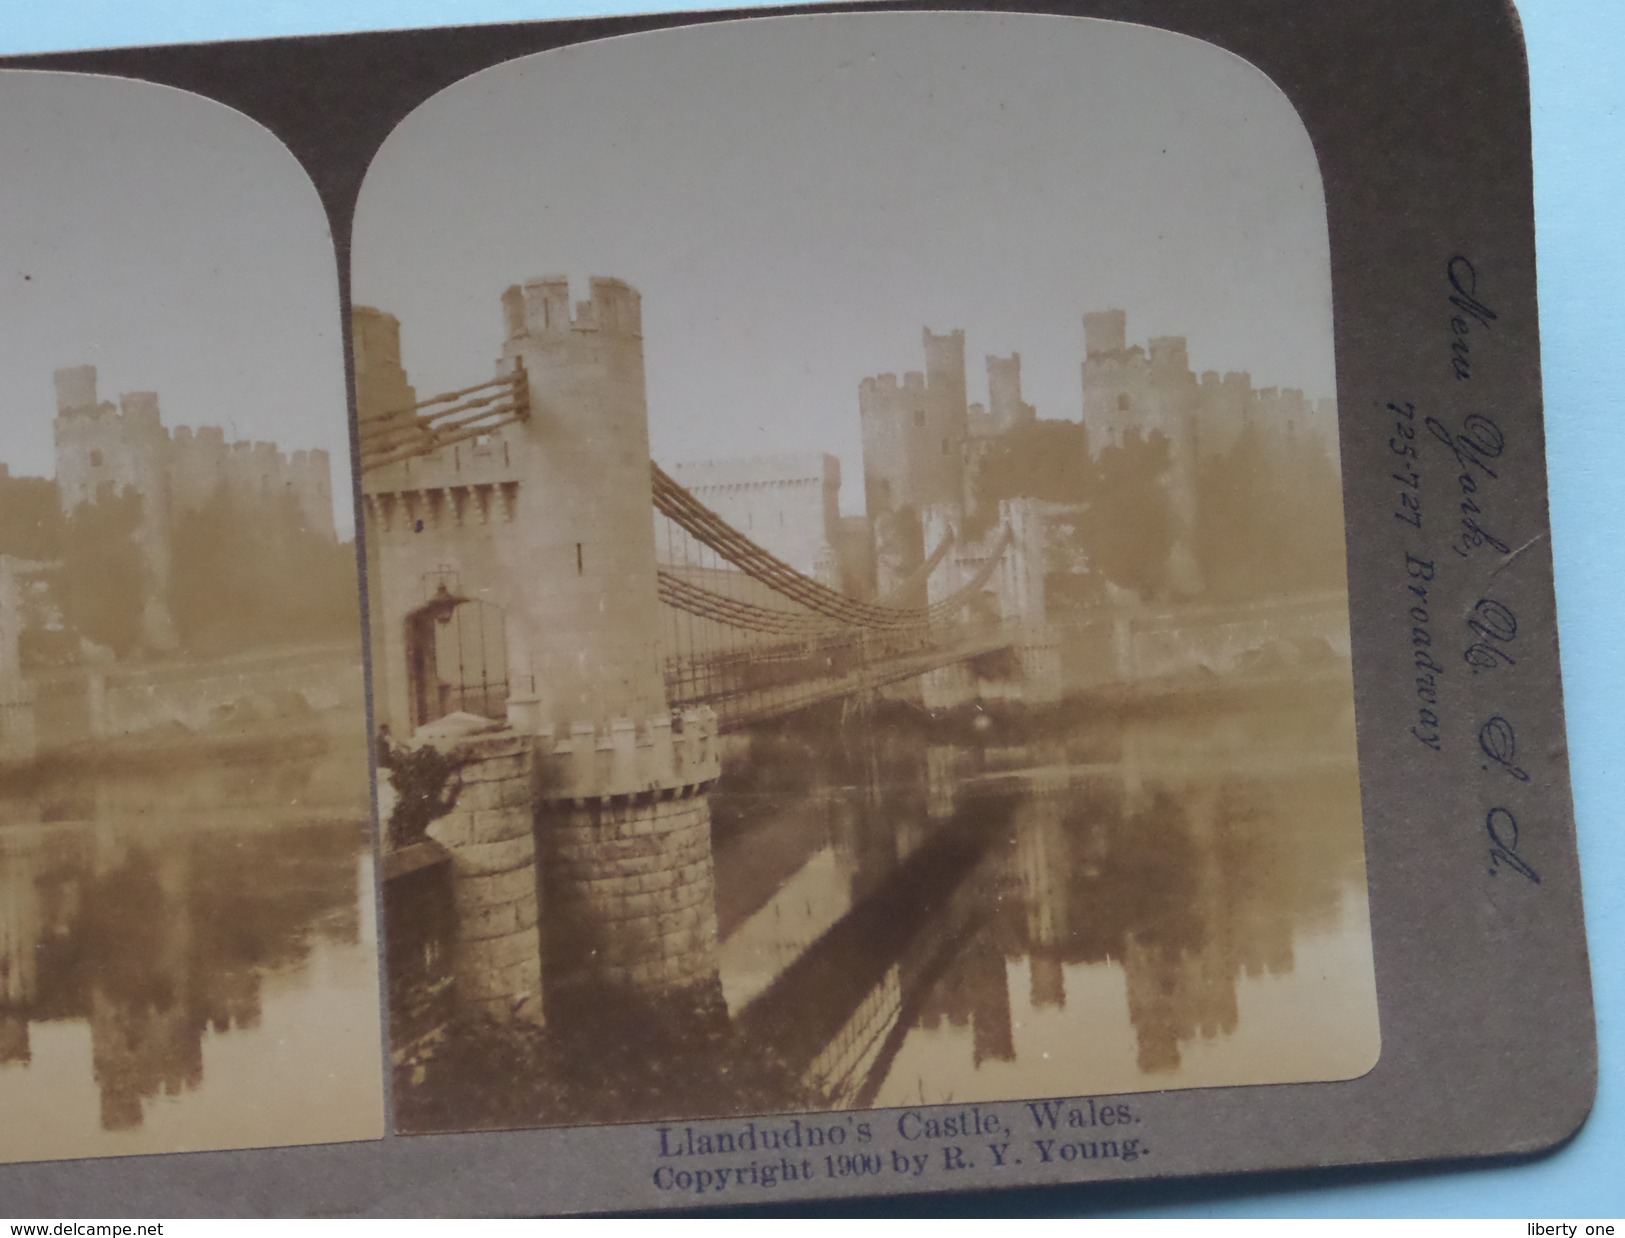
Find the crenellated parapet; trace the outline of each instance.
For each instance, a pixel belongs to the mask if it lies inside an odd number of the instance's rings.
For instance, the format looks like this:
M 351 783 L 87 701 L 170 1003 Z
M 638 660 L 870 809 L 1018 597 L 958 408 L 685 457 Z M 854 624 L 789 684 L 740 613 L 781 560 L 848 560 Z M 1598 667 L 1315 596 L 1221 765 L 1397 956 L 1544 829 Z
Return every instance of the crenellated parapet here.
M 513 523 L 518 506 L 519 484 L 516 480 L 475 484 L 411 487 L 364 494 L 363 499 L 369 530 L 384 536 L 404 535 L 410 537 L 424 532 Z
M 573 723 L 566 729 L 544 724 L 537 733 L 536 746 L 539 797 L 545 802 L 580 808 L 614 800 L 632 802 L 686 797 L 706 790 L 720 776 L 720 754 L 715 713 L 707 706 L 641 719 L 617 718 L 604 725 Z
M 559 336 L 590 332 L 642 339 L 641 295 L 622 280 L 595 276 L 590 281 L 590 298 L 572 303 L 568 277 L 552 276 L 510 286 L 502 295 L 502 307 L 508 340 L 524 337 Z

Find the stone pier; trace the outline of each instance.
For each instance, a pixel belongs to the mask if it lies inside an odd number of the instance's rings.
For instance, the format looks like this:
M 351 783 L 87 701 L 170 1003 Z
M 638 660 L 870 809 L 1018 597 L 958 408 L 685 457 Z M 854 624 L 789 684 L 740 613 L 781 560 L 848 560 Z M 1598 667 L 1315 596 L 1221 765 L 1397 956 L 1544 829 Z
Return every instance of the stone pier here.
M 534 760 L 532 739 L 501 724 L 468 714 L 454 714 L 419 730 L 413 746 L 433 746 L 459 763 L 454 807 L 426 831 L 451 854 L 457 929 L 453 968 L 459 1005 L 501 1019 L 520 1017 L 539 1022 L 543 1019 L 537 878 L 533 828 Z
M 660 992 L 706 985 L 716 978 L 718 945 L 708 789 L 720 774 L 720 750 L 713 711 L 694 708 L 676 716 L 658 715 L 639 725 L 621 718 L 606 731 L 577 725 L 565 736 L 544 728 L 538 742 L 539 828 L 548 905 L 546 963 L 550 986 L 604 985 L 632 992 Z

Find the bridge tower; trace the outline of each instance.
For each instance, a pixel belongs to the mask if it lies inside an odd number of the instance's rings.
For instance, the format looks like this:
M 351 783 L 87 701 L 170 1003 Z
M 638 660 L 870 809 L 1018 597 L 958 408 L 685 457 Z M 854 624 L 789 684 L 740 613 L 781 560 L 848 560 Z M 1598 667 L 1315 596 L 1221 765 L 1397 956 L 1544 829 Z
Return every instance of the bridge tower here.
M 459 990 L 488 1007 L 535 1010 L 536 978 L 548 994 L 593 985 L 651 997 L 716 984 L 717 946 L 708 790 L 721 771 L 715 719 L 708 707 L 672 712 L 664 684 L 639 293 L 618 279 L 594 278 L 588 299 L 572 303 L 567 279 L 549 278 L 510 287 L 502 296 L 504 335 L 497 375 L 525 385 L 524 415 L 420 454 L 385 460 L 364 475 L 375 660 L 375 710 L 381 724 L 466 758 L 456 810 L 429 829 L 451 851 L 460 920 Z M 384 424 L 412 425 L 412 389 L 400 367 L 397 327 L 375 311 L 357 310 L 358 406 Z M 533 809 L 531 828 L 513 819 L 520 801 Z
M 714 718 L 707 708 L 674 715 L 668 704 L 659 653 L 662 628 L 657 586 L 640 296 L 616 279 L 593 278 L 588 300 L 571 305 L 568 280 L 554 277 L 512 287 L 504 294 L 504 369 L 522 363 L 529 382 L 530 420 L 510 433 L 527 555 L 517 568 L 520 614 L 509 617 L 509 724 L 536 737 L 537 847 L 541 865 L 546 987 L 592 982 L 648 994 L 715 983 L 717 950 L 708 789 L 721 770 Z

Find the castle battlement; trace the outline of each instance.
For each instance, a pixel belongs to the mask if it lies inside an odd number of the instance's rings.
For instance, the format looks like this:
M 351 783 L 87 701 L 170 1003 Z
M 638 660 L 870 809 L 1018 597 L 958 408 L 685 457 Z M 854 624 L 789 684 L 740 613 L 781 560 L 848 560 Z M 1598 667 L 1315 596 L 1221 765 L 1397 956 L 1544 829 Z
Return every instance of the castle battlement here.
M 98 406 L 72 409 L 59 412 L 55 419 L 60 432 L 64 428 L 70 433 L 104 433 L 137 430 L 148 432 L 161 429 L 161 425 L 154 417 L 143 410 L 129 412 L 121 409 L 113 403 L 104 401 Z
M 720 776 L 720 750 L 715 713 L 707 706 L 641 719 L 615 718 L 606 726 L 575 722 L 567 729 L 544 726 L 537 731 L 536 760 L 539 795 L 545 800 L 578 804 L 598 803 L 614 798 L 665 798 L 702 791 Z
M 56 394 L 57 411 L 59 415 L 85 411 L 93 411 L 98 408 L 96 367 L 89 365 L 55 369 L 53 376 Z
M 860 391 L 863 395 L 884 397 L 905 394 L 924 396 L 928 390 L 926 373 L 919 371 L 910 371 L 902 375 L 901 381 L 896 373 L 885 373 L 860 380 Z
M 1036 409 L 1023 401 L 1021 391 L 1021 354 L 1014 351 L 1008 358 L 991 355 L 985 357 L 989 401 L 983 412 L 988 415 L 993 432 L 1001 432 L 1017 425 L 1030 423 L 1036 420 Z M 972 405 L 974 411 L 982 406 Z
M 1098 312 L 1086 313 L 1083 317 L 1086 355 L 1091 358 L 1123 353 L 1126 348 L 1126 312 L 1121 310 L 1107 310 Z
M 158 397 L 157 393 L 148 391 L 123 393 L 119 399 L 121 414 L 131 426 L 150 433 L 161 433 L 162 429 Z
M 589 280 L 590 298 L 572 303 L 569 278 L 561 276 L 550 276 L 511 286 L 501 296 L 507 338 L 561 336 L 574 332 L 591 332 L 637 339 L 642 338 L 641 295 L 621 279 L 594 276 Z
M 1150 341 L 1150 362 L 1153 367 L 1183 374 L 1189 373 L 1188 346 L 1186 337 L 1180 336 L 1153 337 Z

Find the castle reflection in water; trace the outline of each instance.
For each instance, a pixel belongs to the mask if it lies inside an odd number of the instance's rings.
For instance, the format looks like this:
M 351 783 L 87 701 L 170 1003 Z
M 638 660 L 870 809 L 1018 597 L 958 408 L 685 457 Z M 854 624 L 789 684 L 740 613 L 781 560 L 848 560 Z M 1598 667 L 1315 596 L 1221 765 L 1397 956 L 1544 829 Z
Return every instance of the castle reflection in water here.
M 164 1147 L 277 1141 L 279 1117 L 256 1104 L 267 1090 L 307 1087 L 310 1081 L 276 1077 L 289 1032 L 266 1015 L 279 1002 L 322 1002 L 364 1038 L 376 1029 L 369 842 L 362 816 L 307 806 L 354 796 L 347 787 L 334 796 L 321 770 L 307 763 L 167 772 L 159 777 L 81 779 L 0 801 L 0 1109 L 27 1119 L 0 1138 L 0 1159 L 147 1150 L 145 1136 L 154 1101 L 178 1108 Z M 325 1072 L 320 1052 L 304 1063 L 314 1082 Z M 248 1078 L 242 1064 L 257 1059 L 268 1078 Z M 228 1040 L 252 1053 L 209 1053 Z
M 722 985 L 732 1019 L 748 1039 L 770 1049 L 817 1096 L 833 1107 L 983 1100 L 1354 1076 L 1375 1062 L 1377 1030 L 1352 719 L 1346 696 L 1323 703 L 1176 710 L 1149 717 L 1079 721 L 1030 744 L 969 730 L 953 742 L 920 727 L 844 725 L 845 743 L 789 727 L 754 735 L 714 797 Z

